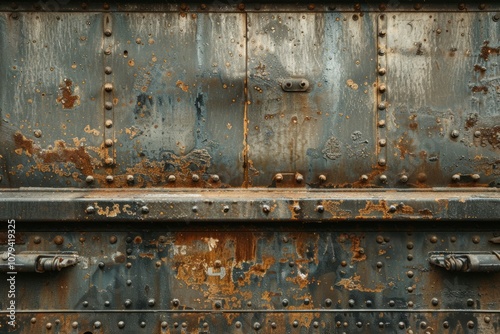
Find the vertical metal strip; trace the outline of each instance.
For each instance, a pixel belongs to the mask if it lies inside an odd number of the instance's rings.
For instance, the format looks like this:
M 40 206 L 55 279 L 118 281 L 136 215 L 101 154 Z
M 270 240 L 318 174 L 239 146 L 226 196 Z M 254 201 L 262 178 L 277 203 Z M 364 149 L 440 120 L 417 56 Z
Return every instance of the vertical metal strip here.
M 378 58 L 377 101 L 378 102 L 377 109 L 377 162 L 380 170 L 386 170 L 387 166 L 387 119 L 386 121 L 387 109 L 389 107 L 388 98 L 388 91 L 386 83 L 387 63 L 387 53 L 388 49 L 387 44 L 387 25 L 388 15 L 382 14 L 378 16 L 377 47 Z M 379 176 L 382 183 L 387 183 L 387 176 L 383 174 Z
M 250 187 L 249 172 L 249 154 L 248 133 L 248 122 L 249 124 L 248 115 L 248 107 L 250 103 L 249 99 L 248 84 L 249 75 L 248 70 L 248 55 L 249 46 L 248 41 L 248 25 L 249 25 L 247 12 L 245 12 L 245 37 L 246 41 L 245 50 L 245 66 L 244 89 L 244 104 L 243 131 L 243 158 L 244 160 L 243 165 L 244 179 L 243 184 L 243 188 L 247 188 Z
M 113 167 L 115 160 L 115 151 L 114 124 L 114 105 L 113 101 L 114 91 L 113 79 L 111 63 L 113 39 L 112 26 L 112 15 L 107 13 L 103 15 L 104 61 L 104 74 L 105 76 L 103 90 L 103 97 L 104 106 L 103 104 L 105 118 L 104 123 L 104 141 L 102 145 L 104 155 L 103 155 L 105 166 L 109 168 Z

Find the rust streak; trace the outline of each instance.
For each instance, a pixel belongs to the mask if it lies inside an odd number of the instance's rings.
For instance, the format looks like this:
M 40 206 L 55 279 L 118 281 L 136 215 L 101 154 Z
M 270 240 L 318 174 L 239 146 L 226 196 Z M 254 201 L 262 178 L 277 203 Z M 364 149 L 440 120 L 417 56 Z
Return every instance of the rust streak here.
M 342 279 L 335 285 L 337 286 L 341 286 L 350 291 L 357 290 L 357 291 L 366 292 L 373 292 L 378 293 L 382 292 L 385 288 L 383 285 L 379 284 L 374 288 L 369 288 L 362 285 L 361 280 L 361 276 L 359 275 L 354 274 L 354 276 L 347 278 Z
M 64 79 L 64 84 L 61 85 L 59 89 L 60 91 L 60 95 L 57 99 L 57 102 L 62 104 L 63 109 L 71 109 L 74 107 L 75 103 L 79 105 L 79 96 L 75 95 L 73 95 L 72 88 L 71 89 L 73 82 L 69 79 Z

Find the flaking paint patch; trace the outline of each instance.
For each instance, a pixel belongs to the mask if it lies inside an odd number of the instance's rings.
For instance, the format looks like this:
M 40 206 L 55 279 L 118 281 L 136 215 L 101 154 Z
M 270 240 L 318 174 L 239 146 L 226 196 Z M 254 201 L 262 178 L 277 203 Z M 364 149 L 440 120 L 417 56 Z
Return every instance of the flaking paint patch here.
M 366 292 L 371 292 L 378 293 L 382 292 L 385 288 L 383 285 L 379 284 L 374 288 L 370 288 L 363 286 L 362 282 L 361 281 L 361 276 L 355 274 L 351 277 L 342 279 L 335 285 L 338 286 L 343 287 L 346 289 L 350 291 L 357 290 L 355 291 Z
M 97 214 L 102 216 L 109 217 L 115 217 L 121 212 L 119 204 L 114 204 L 111 208 L 108 206 L 104 207 L 106 208 L 100 207 L 96 204 L 95 203 L 95 207 L 97 210 Z

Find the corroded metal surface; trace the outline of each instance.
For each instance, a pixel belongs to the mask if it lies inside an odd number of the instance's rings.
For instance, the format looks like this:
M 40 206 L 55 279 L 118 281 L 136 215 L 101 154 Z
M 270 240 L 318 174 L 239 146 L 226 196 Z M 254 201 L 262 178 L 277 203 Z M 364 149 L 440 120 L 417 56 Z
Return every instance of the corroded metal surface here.
M 16 277 L 16 329 L 7 323 L 8 285 L 0 284 L 0 333 L 162 333 L 197 334 L 220 333 L 320 334 L 333 333 L 496 333 L 500 322 L 498 280 L 500 233 L 494 225 L 500 216 L 500 73 L 500 6 L 497 1 L 467 3 L 398 1 L 358 3 L 233 2 L 79 2 L 68 1 L 0 2 L 1 87 L 0 92 L 0 220 L 16 219 L 15 250 L 23 267 Z M 4 270 L 11 235 L 0 230 L 0 270 Z
M 19 324 L 18 333 L 44 332 L 50 323 L 53 331 L 72 333 L 185 333 L 214 332 L 249 333 L 257 331 L 264 333 L 390 332 L 399 333 L 423 330 L 440 333 L 449 327 L 449 333 L 494 333 L 498 318 L 498 273 L 463 273 L 449 272 L 428 262 L 428 252 L 496 250 L 498 245 L 489 241 L 499 235 L 497 229 L 472 229 L 466 225 L 446 224 L 419 227 L 407 222 L 403 227 L 394 225 L 342 225 L 327 227 L 316 224 L 301 226 L 293 224 L 273 228 L 249 224 L 245 228 L 222 225 L 196 225 L 172 224 L 168 229 L 148 224 L 142 228 L 129 225 L 115 225 L 111 233 L 106 226 L 90 225 L 82 232 L 61 230 L 56 224 L 46 224 L 45 228 L 35 228 L 20 224 L 17 228 L 30 236 L 26 243 L 17 245 L 19 251 L 78 252 L 78 263 L 59 272 L 17 275 Z

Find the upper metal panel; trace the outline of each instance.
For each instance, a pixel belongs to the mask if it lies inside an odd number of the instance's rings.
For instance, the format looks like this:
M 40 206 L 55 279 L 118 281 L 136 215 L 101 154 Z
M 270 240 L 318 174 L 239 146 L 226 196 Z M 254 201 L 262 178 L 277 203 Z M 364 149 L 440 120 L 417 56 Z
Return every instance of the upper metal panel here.
M 500 172 L 497 167 L 500 150 L 500 96 L 499 61 L 500 31 L 498 23 L 492 20 L 489 14 L 471 13 L 456 14 L 443 12 L 439 13 L 400 13 L 387 16 L 387 91 L 388 97 L 387 117 L 389 161 L 388 165 L 391 175 L 390 186 L 398 186 L 398 181 L 402 175 L 408 175 L 408 186 L 426 187 L 433 186 L 480 186 L 495 185 L 500 179 Z
M 121 185 L 128 174 L 135 176 L 135 185 L 146 186 L 157 185 L 199 187 L 241 186 L 243 182 L 243 116 L 246 48 L 245 33 L 245 14 L 214 14 L 194 13 L 146 14 L 134 13 L 112 15 L 113 33 L 109 46 L 112 71 L 111 79 L 116 87 L 113 92 L 114 126 L 116 153 L 115 181 Z M 191 180 L 195 173 L 200 178 L 198 182 Z
M 376 78 L 375 39 L 376 19 L 370 15 L 358 16 L 328 13 L 270 13 L 261 14 L 253 13 L 248 15 L 249 71 L 248 87 L 249 91 L 248 123 L 249 177 L 253 186 L 283 186 L 308 185 L 312 187 L 359 186 L 359 179 L 362 174 L 370 174 L 375 160 L 375 134 Z M 305 80 L 309 87 L 303 91 L 288 91 L 283 89 L 290 80 Z M 304 181 L 300 184 L 296 178 L 297 173 L 303 175 Z M 282 173 L 283 181 L 279 182 L 275 176 Z M 326 176 L 320 181 L 319 175 Z

